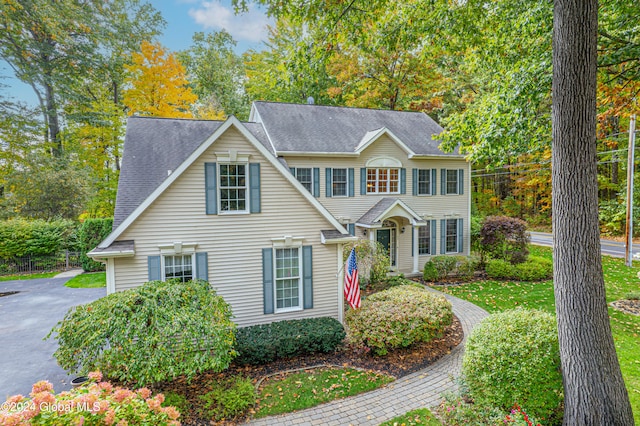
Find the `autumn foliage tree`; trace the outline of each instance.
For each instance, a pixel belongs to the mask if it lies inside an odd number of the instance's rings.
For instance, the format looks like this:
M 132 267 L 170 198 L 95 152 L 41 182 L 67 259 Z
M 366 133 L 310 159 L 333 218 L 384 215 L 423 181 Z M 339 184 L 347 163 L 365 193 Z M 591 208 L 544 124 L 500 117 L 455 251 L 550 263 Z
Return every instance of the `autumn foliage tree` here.
M 191 106 L 197 101 L 197 97 L 188 85 L 185 69 L 173 54 L 168 52 L 158 43 L 151 43 L 144 40 L 141 45 L 141 52 L 132 54 L 132 65 L 125 65 L 126 70 L 130 73 L 129 81 L 131 85 L 123 94 L 123 102 L 128 109 L 129 115 L 137 114 L 151 116 L 182 118 L 192 118 Z

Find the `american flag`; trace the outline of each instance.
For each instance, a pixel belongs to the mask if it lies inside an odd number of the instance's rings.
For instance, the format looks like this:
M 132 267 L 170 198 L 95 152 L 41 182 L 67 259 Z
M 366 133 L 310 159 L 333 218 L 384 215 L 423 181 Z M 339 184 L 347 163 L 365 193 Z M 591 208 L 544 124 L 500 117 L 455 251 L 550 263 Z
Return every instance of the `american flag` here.
M 359 285 L 357 264 L 355 251 L 355 247 L 351 252 L 346 262 L 345 266 L 344 289 L 345 296 L 351 308 L 356 309 L 360 307 L 360 302 L 361 302 Z

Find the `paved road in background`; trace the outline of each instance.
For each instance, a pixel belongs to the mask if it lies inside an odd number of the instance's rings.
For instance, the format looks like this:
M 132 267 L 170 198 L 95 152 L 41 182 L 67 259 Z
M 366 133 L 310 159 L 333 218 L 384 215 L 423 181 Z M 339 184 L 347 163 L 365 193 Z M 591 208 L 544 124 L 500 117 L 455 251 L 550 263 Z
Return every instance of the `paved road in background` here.
M 0 297 L 0 402 L 4 401 L 7 396 L 15 394 L 28 395 L 31 390 L 31 385 L 40 380 L 49 380 L 54 386 L 55 393 L 72 388 L 69 383 L 74 376 L 67 375 L 52 356 L 57 347 L 55 339 L 43 340 L 56 323 L 63 318 L 70 307 L 90 302 L 105 295 L 105 288 L 80 288 L 76 289 L 65 287 L 66 277 L 0 282 L 0 293 L 15 291 L 19 293 Z
M 605 239 L 601 239 L 601 248 L 602 254 L 616 257 L 625 258 L 625 243 Z M 530 232 L 531 236 L 531 243 L 538 245 L 552 247 L 552 233 Z M 640 244 L 633 244 L 633 254 L 635 255 L 640 253 Z

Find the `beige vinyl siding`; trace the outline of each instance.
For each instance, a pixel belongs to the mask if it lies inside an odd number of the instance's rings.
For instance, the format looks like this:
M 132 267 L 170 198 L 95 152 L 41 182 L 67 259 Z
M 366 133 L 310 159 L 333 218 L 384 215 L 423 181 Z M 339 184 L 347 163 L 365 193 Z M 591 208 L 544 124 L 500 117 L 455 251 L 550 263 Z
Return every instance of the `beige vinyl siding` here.
M 319 200 L 333 215 L 344 223 L 354 223 L 382 198 L 388 197 L 399 198 L 426 220 L 437 220 L 437 251 L 433 255 L 440 254 L 440 219 L 458 217 L 464 219 L 464 253 L 468 254 L 470 250 L 469 232 L 470 192 L 470 163 L 460 158 L 446 159 L 409 159 L 408 154 L 387 136 L 383 136 L 374 142 L 357 157 L 311 157 L 291 156 L 285 158 L 289 167 L 318 167 L 320 171 L 320 195 Z M 379 157 L 390 157 L 399 160 L 406 171 L 406 194 L 360 195 L 361 168 L 365 168 L 368 161 Z M 326 197 L 326 168 L 354 168 L 354 197 Z M 413 196 L 412 168 L 423 169 L 437 169 L 437 196 Z M 399 271 L 407 273 L 413 271 L 413 259 L 411 255 L 411 226 L 405 218 L 397 225 L 406 227 L 404 233 L 398 232 L 398 263 Z M 441 195 L 441 169 L 464 169 L 464 195 Z M 430 255 L 422 255 L 419 260 L 419 269 L 429 259 Z M 358 236 L 362 236 L 362 231 L 358 230 Z
M 232 306 L 236 323 L 241 326 L 303 317 L 338 316 L 337 264 L 337 246 L 320 244 L 320 229 L 332 229 L 332 225 L 234 128 L 223 135 L 198 159 L 120 236 L 119 240 L 135 240 L 135 258 L 115 258 L 117 292 L 134 287 L 148 281 L 147 257 L 160 255 L 158 245 L 177 241 L 197 243 L 196 252 L 208 252 L 208 273 L 211 284 Z M 272 239 L 286 236 L 304 237 L 303 245 L 313 245 L 313 309 L 293 312 L 263 315 L 262 249 L 272 247 Z M 261 163 L 261 213 L 205 215 L 204 162 L 217 162 L 215 152 L 222 153 L 231 149 L 250 154 L 249 162 Z

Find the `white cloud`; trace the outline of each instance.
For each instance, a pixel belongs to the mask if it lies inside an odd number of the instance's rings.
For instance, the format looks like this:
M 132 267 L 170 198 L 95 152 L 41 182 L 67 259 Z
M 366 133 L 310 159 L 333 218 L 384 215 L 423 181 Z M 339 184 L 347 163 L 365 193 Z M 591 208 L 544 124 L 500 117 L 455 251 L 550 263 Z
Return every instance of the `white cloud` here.
M 232 6 L 223 6 L 220 1 L 202 1 L 198 7 L 189 9 L 189 15 L 194 19 L 196 23 L 201 25 L 206 29 L 212 29 L 217 30 L 224 29 L 231 34 L 236 41 L 260 42 L 267 39 L 267 25 L 271 23 L 265 12 L 258 9 L 255 4 L 249 4 L 249 11 L 235 16 Z

